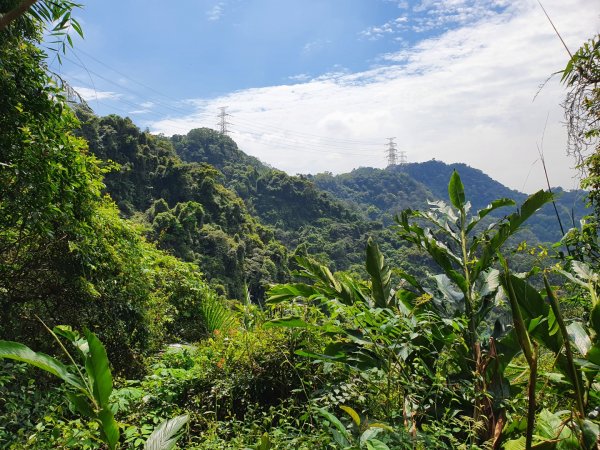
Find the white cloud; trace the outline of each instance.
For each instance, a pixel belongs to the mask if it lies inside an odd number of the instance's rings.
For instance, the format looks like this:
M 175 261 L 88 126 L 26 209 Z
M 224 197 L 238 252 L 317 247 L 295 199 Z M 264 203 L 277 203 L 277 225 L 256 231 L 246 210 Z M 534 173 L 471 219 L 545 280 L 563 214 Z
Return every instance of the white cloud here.
M 433 30 L 442 31 L 459 26 L 464 26 L 488 19 L 503 13 L 512 4 L 505 0 L 422 0 L 416 3 L 410 9 L 408 3 L 391 0 L 398 3 L 398 7 L 405 10 L 403 15 L 377 26 L 370 27 L 362 31 L 359 35 L 370 40 L 376 40 L 388 36 L 401 34 L 406 32 L 419 33 L 428 32 Z
M 358 36 L 371 40 L 377 40 L 387 35 L 390 35 L 398 33 L 407 29 L 405 24 L 408 20 L 405 16 L 401 16 L 396 19 L 388 21 L 381 25 L 377 26 L 373 26 L 366 29 L 360 32 Z
M 73 88 L 85 101 L 89 102 L 95 100 L 109 100 L 121 98 L 121 94 L 116 93 L 111 91 L 101 91 L 90 88 L 83 87 L 73 86 Z
M 208 22 L 209 21 L 217 21 L 221 18 L 224 13 L 224 2 L 220 2 L 216 4 L 210 9 L 206 13 Z
M 306 83 L 244 90 L 211 100 L 199 100 L 197 114 L 151 123 L 150 129 L 167 134 L 180 133 L 197 126 L 213 126 L 218 105 L 229 105 L 233 134 L 241 149 L 288 173 L 344 172 L 359 166 L 385 167 L 385 137 L 396 136 L 399 149 L 406 150 L 410 162 L 426 161 L 434 158 L 448 162 L 463 162 L 480 169 L 513 188 L 531 192 L 544 186 L 543 172 L 538 162 L 530 169 L 539 156 L 537 150 L 548 117 L 544 140 L 544 149 L 551 182 L 569 188 L 574 187 L 572 161 L 565 156 L 566 135 L 560 105 L 566 91 L 555 76 L 533 101 L 540 85 L 553 73 L 563 68 L 568 57 L 536 2 L 532 0 L 515 0 L 507 10 L 447 32 L 436 38 L 422 41 L 415 47 L 385 56 L 386 65 L 361 73 L 340 72 L 315 78 Z M 546 0 L 545 6 L 568 45 L 574 50 L 600 28 L 599 17 L 593 14 L 595 0 Z M 450 0 L 434 3 L 453 5 L 469 3 L 465 0 Z

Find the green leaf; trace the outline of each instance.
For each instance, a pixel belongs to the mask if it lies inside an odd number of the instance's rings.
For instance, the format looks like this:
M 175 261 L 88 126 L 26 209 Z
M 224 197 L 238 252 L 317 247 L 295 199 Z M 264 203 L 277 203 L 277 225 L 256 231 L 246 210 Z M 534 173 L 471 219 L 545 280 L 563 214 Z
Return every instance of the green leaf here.
M 110 408 L 106 407 L 101 410 L 98 414 L 98 418 L 102 427 L 102 434 L 106 442 L 111 450 L 115 449 L 118 443 L 120 437 L 119 428 L 114 418 L 114 414 Z
M 339 420 L 339 419 L 329 412 L 323 408 L 318 408 L 318 412 L 333 425 L 344 439 L 349 442 L 351 438 L 348 432 L 344 426 Z
M 586 419 L 583 423 L 582 429 L 585 446 L 584 448 L 593 449 L 596 445 L 600 431 L 599 425 L 590 421 Z
M 482 247 L 481 255 L 473 270 L 473 277 L 476 279 L 479 273 L 487 269 L 496 256 L 497 252 L 510 236 L 517 232 L 522 224 L 541 207 L 546 203 L 551 201 L 554 197 L 552 193 L 541 190 L 528 197 L 518 210 L 509 216 L 506 221 L 500 224 L 496 233 L 492 236 L 487 244 Z
M 178 440 L 182 434 L 182 429 L 189 419 L 189 415 L 181 415 L 163 422 L 154 430 L 146 442 L 144 449 L 147 450 L 170 450 L 174 448 Z
M 360 427 L 361 421 L 359 414 L 352 408 L 348 406 L 343 405 L 339 407 L 341 409 L 347 413 L 352 419 L 357 426 L 358 427 Z
M 259 445 L 257 446 L 257 450 L 269 450 L 273 447 L 272 446 L 269 436 L 267 432 L 264 432 L 261 437 Z
M 541 190 L 529 196 L 521 206 L 518 212 L 513 213 L 508 217 L 511 228 L 511 234 L 513 233 L 530 217 L 540 208 L 545 204 L 553 200 L 555 196 L 550 192 Z
M 267 304 L 271 305 L 275 305 L 286 301 L 290 301 L 296 298 L 303 298 L 307 299 L 318 292 L 311 286 L 302 283 L 290 284 L 277 285 L 268 290 Z
M 465 196 L 464 187 L 457 171 L 454 170 L 449 182 L 448 188 L 449 198 L 451 202 L 454 207 L 460 210 L 464 208 L 465 202 Z
M 310 324 L 307 323 L 303 320 L 296 316 L 286 317 L 282 318 L 274 319 L 263 324 L 263 328 L 267 329 L 276 327 L 295 328 L 309 328 Z
M 78 393 L 71 392 L 67 392 L 66 395 L 69 400 L 76 411 L 77 411 L 84 416 L 93 419 L 97 419 L 97 415 L 90 404 L 88 397 L 82 394 Z
M 536 289 L 524 280 L 514 275 L 510 274 L 510 283 L 512 284 L 518 305 L 524 320 L 528 325 L 530 321 L 539 318 L 547 318 L 549 314 L 550 308 L 548 304 Z M 555 353 L 561 352 L 562 344 L 562 338 L 560 333 L 550 334 L 548 321 L 541 322 L 531 333 L 534 338 Z M 506 291 L 507 288 L 506 284 L 508 280 L 503 278 L 503 286 Z
M 366 445 L 368 450 L 390 450 L 388 446 L 384 443 L 383 442 L 376 439 L 370 439 L 366 441 Z
M 575 260 L 571 262 L 572 270 L 579 279 L 587 283 L 592 282 L 598 282 L 598 276 L 591 268 L 587 263 Z
M 588 351 L 587 356 L 587 360 L 596 365 L 600 366 L 600 347 L 598 344 L 594 344 Z
M 590 316 L 590 323 L 596 334 L 600 335 L 600 302 L 597 303 L 597 304 L 593 306 Z
M 505 450 L 525 450 L 526 446 L 526 441 L 525 437 L 521 437 L 515 440 L 511 440 L 504 443 L 503 448 Z
M 370 236 L 367 242 L 367 248 L 366 269 L 371 278 L 372 293 L 377 307 L 384 308 L 389 307 L 391 287 L 391 271 L 385 263 L 384 258 L 376 244 Z
M 367 428 L 360 436 L 359 443 L 361 448 L 365 446 L 367 441 L 372 440 L 379 434 L 384 430 L 380 428 Z
M 559 330 L 559 325 L 553 310 L 551 308 L 548 313 L 548 325 L 549 335 L 552 336 L 556 334 Z
M 96 335 L 88 330 L 85 330 L 85 336 L 88 342 L 89 348 L 89 353 L 85 362 L 85 368 L 89 378 L 93 391 L 94 396 L 99 406 L 104 409 L 109 408 L 109 398 L 112 391 L 112 377 L 109 366 L 109 361 L 104 347 Z
M 485 217 L 490 213 L 499 208 L 509 206 L 513 206 L 516 204 L 514 200 L 506 198 L 502 198 L 493 201 L 485 208 L 478 211 L 478 217 L 472 219 L 467 228 L 467 234 Z
M 0 341 L 0 358 L 7 358 L 27 363 L 46 371 L 58 377 L 67 383 L 83 391 L 87 390 L 81 379 L 69 372 L 68 367 L 56 359 L 43 353 L 35 352 L 25 345 L 16 342 L 8 341 Z
M 350 448 L 350 442 L 346 436 L 338 431 L 337 429 L 333 429 L 332 431 L 332 435 L 334 439 L 335 442 L 341 446 L 345 450 Z

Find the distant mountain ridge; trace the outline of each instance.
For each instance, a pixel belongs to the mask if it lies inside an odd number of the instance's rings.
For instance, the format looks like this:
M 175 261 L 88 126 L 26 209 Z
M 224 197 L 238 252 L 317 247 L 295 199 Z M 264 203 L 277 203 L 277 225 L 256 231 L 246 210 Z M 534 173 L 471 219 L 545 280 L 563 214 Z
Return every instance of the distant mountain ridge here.
M 405 208 L 418 209 L 426 208 L 427 201 L 448 200 L 447 184 L 454 169 L 458 172 L 464 185 L 467 198 L 471 203 L 473 212 L 482 209 L 494 200 L 500 198 L 510 198 L 520 204 L 527 198 L 527 194 L 506 187 L 480 170 L 461 163 L 448 164 L 435 160 L 422 163 L 412 163 L 401 166 L 391 166 L 385 169 L 360 168 L 346 174 L 334 175 L 327 173 L 314 175 L 309 177 L 317 186 L 344 200 L 355 204 L 367 212 L 372 219 L 381 219 L 387 224 L 391 223 L 393 216 Z M 581 190 L 566 191 L 558 187 L 552 189 L 556 196 L 556 205 L 565 231 L 576 225 L 580 219 L 588 213 L 585 204 L 586 192 Z M 553 205 L 547 204 L 529 220 L 527 226 L 540 242 L 557 242 L 562 236 Z M 498 210 L 496 217 L 507 214 L 511 208 Z
M 185 136 L 173 136 L 171 140 L 177 152 L 185 162 L 205 162 L 219 169 L 225 176 L 224 184 L 235 191 L 246 203 L 250 211 L 254 213 L 265 223 L 287 229 L 313 224 L 320 219 L 327 218 L 345 222 L 357 219 L 357 215 L 368 221 L 380 222 L 387 226 L 392 224 L 394 215 L 406 208 L 425 209 L 428 201 L 448 200 L 447 183 L 453 171 L 458 170 L 464 185 L 467 197 L 471 201 L 473 212 L 483 208 L 497 198 L 510 198 L 520 204 L 527 198 L 527 194 L 508 188 L 482 171 L 462 163 L 447 164 L 437 160 L 393 166 L 383 169 L 362 167 L 345 174 L 333 175 L 329 173 L 310 175 L 291 176 L 270 167 L 239 149 L 234 140 L 227 136 L 221 136 L 212 129 L 193 129 Z M 558 187 L 552 189 L 557 198 L 556 205 L 565 231 L 576 225 L 580 219 L 587 214 L 585 204 L 585 191 L 578 190 L 566 191 Z M 548 204 L 528 222 L 528 227 L 539 242 L 557 242 L 562 236 L 553 205 Z M 510 213 L 510 208 L 498 210 L 495 218 Z M 248 185 L 247 176 L 251 174 L 256 183 Z M 338 204 L 340 200 L 350 207 L 345 209 Z M 298 203 L 302 205 L 301 211 L 295 207 Z

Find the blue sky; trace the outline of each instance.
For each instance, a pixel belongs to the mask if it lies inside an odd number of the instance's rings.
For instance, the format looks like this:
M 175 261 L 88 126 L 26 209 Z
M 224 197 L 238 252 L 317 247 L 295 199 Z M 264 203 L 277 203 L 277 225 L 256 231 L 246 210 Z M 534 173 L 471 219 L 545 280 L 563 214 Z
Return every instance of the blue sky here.
M 469 20 L 452 11 L 437 11 L 431 8 L 412 9 L 409 3 L 386 0 L 205 0 L 195 1 L 187 0 L 169 3 L 152 0 L 109 1 L 88 2 L 79 14 L 84 25 L 86 36 L 85 42 L 78 42 L 77 47 L 134 78 L 175 97 L 186 98 L 191 96 L 210 97 L 241 89 L 289 83 L 339 71 L 358 72 L 382 63 L 381 56 L 435 35 Z M 490 3 L 485 12 L 492 14 L 505 8 Z M 95 69 L 94 61 L 85 61 L 85 65 Z
M 555 78 L 535 97 L 541 83 L 566 64 L 566 55 L 535 0 L 181 0 L 174 2 L 105 0 L 90 2 L 77 14 L 86 34 L 58 67 L 55 60 L 51 66 L 76 87 L 98 114 L 116 113 L 130 116 L 140 127 L 167 134 L 181 134 L 197 126 L 216 127 L 218 106 L 228 106 L 230 128 L 241 149 L 288 173 L 344 172 L 359 166 L 385 167 L 385 138 L 393 136 L 412 162 L 435 158 L 450 162 L 462 161 L 481 169 L 511 187 L 527 191 L 537 189 L 543 181 L 537 149 L 542 147 L 556 184 L 573 187 L 571 161 L 564 156 L 565 134 L 559 105 L 565 91 Z M 597 0 L 545 0 L 545 6 L 572 50 L 600 29 Z

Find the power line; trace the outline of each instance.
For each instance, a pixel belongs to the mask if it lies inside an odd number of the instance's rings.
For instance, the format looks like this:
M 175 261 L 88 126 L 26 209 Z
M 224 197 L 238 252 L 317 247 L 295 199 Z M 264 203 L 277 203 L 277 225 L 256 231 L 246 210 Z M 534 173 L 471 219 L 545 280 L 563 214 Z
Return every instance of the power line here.
M 322 153 L 368 157 L 372 157 L 372 152 L 360 153 L 346 151 L 352 147 L 365 147 L 381 145 L 370 141 L 363 141 L 355 139 L 337 138 L 325 136 L 259 123 L 238 118 L 236 121 L 241 131 L 247 134 L 261 138 L 265 138 L 265 133 L 269 132 L 277 135 L 267 136 L 270 141 L 276 140 L 275 145 L 301 152 L 324 154 Z M 121 89 L 131 93 L 136 97 L 148 99 L 154 103 L 153 107 L 157 106 L 170 109 L 175 112 L 188 115 L 189 111 L 154 99 L 136 90 L 124 86 L 103 75 L 88 69 L 83 61 L 76 55 L 80 64 L 66 57 L 70 63 L 87 71 L 92 85 L 92 89 L 96 90 L 91 74 Z M 85 55 L 96 62 L 138 85 L 174 102 L 180 102 L 149 86 L 134 79 L 85 52 L 80 50 Z M 231 132 L 229 126 L 233 124 L 226 119 L 232 115 L 227 113 L 227 107 L 219 107 L 219 122 L 217 126 L 220 133 L 225 135 Z M 114 100 L 140 109 L 148 109 L 143 103 L 135 103 L 122 98 Z M 146 114 L 150 114 L 163 120 L 171 120 L 176 121 L 177 119 L 164 118 L 163 113 L 159 111 L 147 111 Z M 392 137 L 388 145 L 394 148 L 392 159 L 393 164 L 397 164 L 397 155 L 395 151 L 395 144 Z M 208 113 L 201 114 L 194 114 L 193 120 L 200 120 L 210 117 Z M 184 128 L 171 123 L 169 127 L 185 131 L 189 131 L 188 127 Z M 401 165 L 405 160 L 404 151 L 400 156 Z M 337 148 L 345 151 L 331 151 Z M 124 110 L 111 105 L 111 108 Z M 388 163 L 391 157 L 388 153 Z M 81 84 L 86 84 L 80 79 Z M 101 103 L 108 105 L 105 101 Z M 297 140 L 302 140 L 301 144 Z
M 287 140 L 276 136 L 269 139 L 268 145 L 296 149 L 295 152 L 309 153 L 330 154 L 347 155 L 358 156 L 371 159 L 373 158 L 373 152 L 363 153 L 359 153 L 348 151 L 343 151 L 330 147 L 310 145 L 291 140 Z M 250 131 L 242 131 L 238 134 L 242 139 L 248 135 L 253 136 L 259 139 L 263 139 L 265 135 Z
M 177 112 L 185 114 L 189 114 L 188 110 L 162 102 L 141 93 L 116 82 L 103 75 L 88 69 L 80 58 L 76 55 L 80 63 L 74 61 L 67 57 L 64 58 L 76 66 L 81 68 L 109 83 L 131 93 L 148 99 L 159 105 Z M 292 134 L 296 134 L 313 137 L 323 140 L 343 144 L 360 144 L 366 146 L 375 146 L 380 145 L 370 141 L 364 141 L 355 139 L 339 138 L 335 138 L 282 128 L 270 125 L 261 125 L 252 123 L 257 126 L 267 129 L 277 130 Z M 132 78 L 124 73 L 96 58 L 83 50 L 77 50 L 96 62 L 138 85 L 155 93 L 175 103 L 181 102 L 139 81 Z M 208 113 L 198 115 L 208 117 Z M 243 118 L 237 120 L 244 122 Z
M 270 125 L 258 124 L 253 124 L 253 126 L 262 128 L 266 130 L 272 130 L 284 132 L 291 134 L 295 134 L 300 135 L 316 138 L 327 141 L 333 141 L 339 143 L 352 144 L 368 146 L 379 146 L 380 144 L 375 143 L 372 141 L 365 141 L 349 139 L 339 138 L 335 138 L 309 133 L 298 131 L 291 130 L 283 128 Z M 242 119 L 235 119 L 240 122 L 252 123 Z

